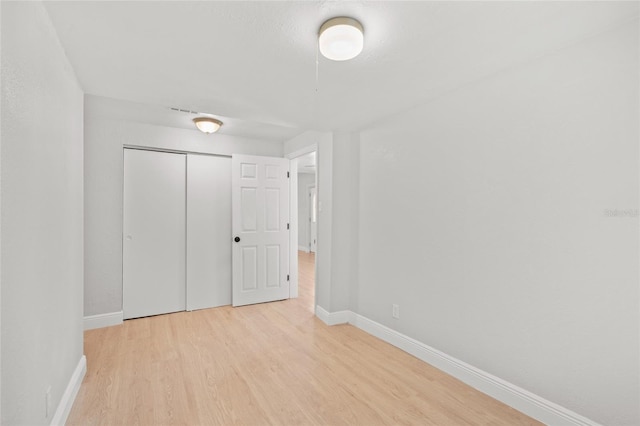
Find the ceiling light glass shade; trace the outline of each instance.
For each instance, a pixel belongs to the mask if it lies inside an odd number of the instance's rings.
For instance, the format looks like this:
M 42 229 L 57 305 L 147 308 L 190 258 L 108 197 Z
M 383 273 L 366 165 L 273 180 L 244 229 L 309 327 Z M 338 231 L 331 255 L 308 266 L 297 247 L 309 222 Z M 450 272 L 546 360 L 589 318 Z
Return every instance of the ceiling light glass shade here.
M 203 132 L 209 134 L 214 133 L 219 130 L 219 129 L 223 123 L 221 121 L 214 118 L 206 117 L 200 117 L 192 119 L 198 129 Z
M 319 34 L 319 47 L 320 51 L 326 58 L 337 61 L 342 61 L 352 59 L 361 53 L 363 49 L 364 43 L 363 27 L 357 20 L 346 17 L 336 17 L 327 21 L 320 27 Z

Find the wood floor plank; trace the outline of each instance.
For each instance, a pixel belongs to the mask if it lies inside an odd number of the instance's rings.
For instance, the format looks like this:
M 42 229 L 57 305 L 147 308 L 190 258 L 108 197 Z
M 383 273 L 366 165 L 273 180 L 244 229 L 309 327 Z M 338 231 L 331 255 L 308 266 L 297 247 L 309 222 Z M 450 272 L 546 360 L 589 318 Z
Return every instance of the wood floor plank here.
M 228 306 L 191 312 L 184 312 L 125 321 L 124 325 L 85 331 L 85 343 L 88 369 L 67 423 L 73 425 L 406 425 L 534 425 L 539 423 L 408 354 L 350 325 L 328 327 L 314 316 L 314 254 L 299 252 L 299 299 L 233 308 Z

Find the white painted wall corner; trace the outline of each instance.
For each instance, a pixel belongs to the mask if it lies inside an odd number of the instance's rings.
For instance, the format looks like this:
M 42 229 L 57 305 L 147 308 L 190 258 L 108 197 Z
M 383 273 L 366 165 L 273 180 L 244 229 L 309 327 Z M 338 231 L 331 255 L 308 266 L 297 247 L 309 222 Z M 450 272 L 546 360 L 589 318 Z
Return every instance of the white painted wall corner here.
M 309 253 L 310 251 L 308 246 L 299 245 L 298 248 L 299 251 L 302 251 L 306 253 Z
M 599 426 L 599 424 L 572 411 L 501 379 L 392 329 L 351 311 L 328 312 L 320 306 L 316 306 L 316 316 L 328 325 L 335 325 L 348 323 L 410 354 L 460 380 L 478 390 L 543 423 L 556 426 Z
M 87 316 L 84 317 L 84 330 L 88 330 L 112 326 L 119 325 L 123 323 L 123 312 L 121 311 L 109 313 Z
M 63 426 L 66 422 L 87 370 L 86 357 L 82 355 L 73 373 L 57 408 L 51 423 L 52 426 Z

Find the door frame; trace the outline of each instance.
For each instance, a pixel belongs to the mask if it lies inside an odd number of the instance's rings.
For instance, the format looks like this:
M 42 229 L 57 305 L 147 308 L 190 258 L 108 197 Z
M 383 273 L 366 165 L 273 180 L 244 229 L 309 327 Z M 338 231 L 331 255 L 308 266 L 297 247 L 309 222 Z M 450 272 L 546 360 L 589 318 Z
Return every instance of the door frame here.
M 317 203 L 317 188 L 316 183 L 307 185 L 308 203 L 308 215 L 309 215 L 308 219 L 309 223 L 308 228 L 308 239 L 309 245 L 308 249 L 311 254 L 312 240 L 312 223 L 311 219 L 312 217 L 313 203 L 311 197 L 311 190 L 312 188 L 316 189 L 316 205 Z M 318 215 L 316 210 L 316 241 L 314 255 L 317 250 L 317 223 Z
M 318 152 L 318 144 L 311 144 L 284 156 L 290 160 L 290 198 L 290 222 L 291 226 L 290 239 L 290 260 L 289 264 L 290 276 L 290 298 L 298 298 L 298 293 L 298 225 L 299 221 L 298 212 L 298 157 L 308 154 L 312 152 L 316 152 L 316 162 L 315 185 L 317 190 L 319 169 Z M 314 263 L 314 285 L 316 290 L 314 292 L 314 310 L 316 305 L 317 281 L 317 259 Z M 317 219 L 317 226 L 319 226 L 320 219 L 318 214 Z M 316 260 L 317 258 L 318 244 L 316 244 Z

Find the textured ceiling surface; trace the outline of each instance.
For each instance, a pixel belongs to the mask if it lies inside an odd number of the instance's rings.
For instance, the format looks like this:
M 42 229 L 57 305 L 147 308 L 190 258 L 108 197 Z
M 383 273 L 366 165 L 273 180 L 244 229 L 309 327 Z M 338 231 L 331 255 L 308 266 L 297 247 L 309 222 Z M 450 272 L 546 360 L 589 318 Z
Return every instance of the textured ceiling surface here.
M 326 1 L 286 2 L 149 1 L 73 2 L 49 2 L 45 4 L 63 46 L 86 93 L 135 102 L 157 108 L 177 107 L 210 113 L 233 121 L 235 125 L 222 127 L 225 132 L 254 136 L 263 130 L 269 139 L 286 139 L 305 130 L 356 130 L 390 114 L 396 114 L 502 70 L 516 66 L 637 18 L 639 2 L 330 2 Z M 365 32 L 365 49 L 359 57 L 347 62 L 333 62 L 317 55 L 317 30 L 326 19 L 344 14 L 362 21 Z

